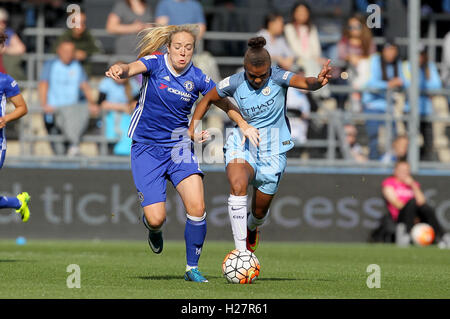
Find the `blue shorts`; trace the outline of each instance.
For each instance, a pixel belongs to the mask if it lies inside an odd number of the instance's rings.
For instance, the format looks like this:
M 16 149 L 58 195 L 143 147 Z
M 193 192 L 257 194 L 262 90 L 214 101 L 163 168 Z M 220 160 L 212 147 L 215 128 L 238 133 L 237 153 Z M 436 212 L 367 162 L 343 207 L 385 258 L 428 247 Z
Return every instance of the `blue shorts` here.
M 4 163 L 4 162 L 6 155 L 6 150 L 1 150 L 0 153 L 0 169 L 1 169 Z
M 248 138 L 243 146 L 241 144 L 240 137 L 230 136 L 228 137 L 224 150 L 226 167 L 233 159 L 240 159 L 249 163 L 252 167 L 254 171 L 254 176 L 250 184 L 257 188 L 260 191 L 266 194 L 273 195 L 277 192 L 281 178 L 285 170 L 287 162 L 286 153 L 277 154 L 265 156 L 259 156 L 258 150 L 249 143 Z
M 186 145 L 183 147 L 164 147 L 148 144 L 133 142 L 131 149 L 131 166 L 133 177 L 142 207 L 144 207 L 159 202 L 166 202 L 166 179 L 170 180 L 175 187 L 184 179 L 194 174 L 198 174 L 203 177 L 203 173 L 200 169 L 197 158 L 192 151 L 191 145 Z

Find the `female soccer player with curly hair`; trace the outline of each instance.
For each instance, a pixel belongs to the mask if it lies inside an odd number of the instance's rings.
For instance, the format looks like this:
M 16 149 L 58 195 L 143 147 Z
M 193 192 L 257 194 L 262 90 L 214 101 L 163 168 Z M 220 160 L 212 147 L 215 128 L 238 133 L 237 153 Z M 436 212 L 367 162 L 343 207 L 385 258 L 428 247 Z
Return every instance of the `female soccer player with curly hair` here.
M 244 61 L 244 71 L 233 75 L 221 81 L 217 87 L 208 92 L 197 105 L 189 128 L 191 133 L 195 130 L 195 123 L 203 118 L 211 103 L 216 103 L 226 97 L 233 97 L 236 102 L 243 117 L 248 123 L 258 129 L 260 136 L 259 147 L 254 147 L 247 142 L 244 146 L 240 142 L 243 135 L 238 130 L 234 129 L 228 138 L 224 149 L 227 176 L 231 187 L 231 193 L 228 200 L 228 208 L 236 249 L 255 251 L 259 240 L 258 229 L 265 221 L 270 204 L 278 188 L 280 180 L 286 165 L 286 152 L 294 146 L 291 140 L 289 124 L 286 115 L 286 95 L 288 87 L 310 90 L 316 90 L 326 85 L 331 77 L 330 60 L 324 65 L 318 77 L 304 77 L 276 67 L 271 67 L 270 55 L 264 47 L 267 41 L 262 37 L 255 37 L 248 41 L 248 49 L 245 54 Z M 247 187 L 250 182 L 253 186 L 252 211 L 247 215 Z
M 206 95 L 216 84 L 199 69 L 192 64 L 192 60 L 197 33 L 196 27 L 189 25 L 176 26 L 157 27 L 144 30 L 145 35 L 140 42 L 140 51 L 138 60 L 129 64 L 112 65 L 105 75 L 115 79 L 124 78 L 142 74 L 143 80 L 139 100 L 131 119 L 128 135 L 133 141 L 131 152 L 131 164 L 133 177 L 144 212 L 143 221 L 149 232 L 148 242 L 151 248 L 157 254 L 161 253 L 163 246 L 161 229 L 166 217 L 165 203 L 166 199 L 166 179 L 170 180 L 183 200 L 187 215 L 185 234 L 187 265 L 184 280 L 199 282 L 208 282 L 198 269 L 198 263 L 206 233 L 206 217 L 202 176 L 198 161 L 192 150 L 192 136 L 188 135 L 188 116 L 194 103 L 198 98 L 200 93 Z M 245 122 L 237 109 L 228 100 L 219 101 L 217 105 L 227 113 L 229 117 L 237 123 L 247 137 L 253 140 L 257 138 L 257 131 Z M 195 137 L 198 142 L 203 142 L 209 135 L 204 131 Z M 164 45 L 168 49 L 166 54 L 153 54 Z

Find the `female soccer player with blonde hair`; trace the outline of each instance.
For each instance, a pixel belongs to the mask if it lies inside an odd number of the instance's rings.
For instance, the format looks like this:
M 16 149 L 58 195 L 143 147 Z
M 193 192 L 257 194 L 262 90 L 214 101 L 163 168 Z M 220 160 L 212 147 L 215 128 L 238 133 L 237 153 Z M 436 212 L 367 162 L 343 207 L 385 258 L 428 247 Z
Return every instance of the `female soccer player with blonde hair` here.
M 194 66 L 192 62 L 197 33 L 196 27 L 191 25 L 157 27 L 144 30 L 144 35 L 139 45 L 140 49 L 139 59 L 129 64 L 112 65 L 105 75 L 115 79 L 130 77 L 142 73 L 143 79 L 139 100 L 132 117 L 128 135 L 133 141 L 131 152 L 132 173 L 144 213 L 143 221 L 149 232 L 148 242 L 154 253 L 161 253 L 163 246 L 161 229 L 166 217 L 165 203 L 166 197 L 166 179 L 170 180 L 183 200 L 187 215 L 185 234 L 187 265 L 184 278 L 189 281 L 208 282 L 198 269 L 198 263 L 206 233 L 206 217 L 202 179 L 203 175 L 192 149 L 192 135 L 188 135 L 188 116 L 194 103 L 198 98 L 200 93 L 206 95 L 216 84 L 199 69 Z M 253 141 L 257 141 L 257 131 L 245 122 L 239 112 L 227 99 L 216 104 L 222 109 L 235 121 L 247 137 Z M 209 135 L 205 130 L 196 136 L 197 142 L 204 142 Z M 154 52 L 165 47 L 167 53 L 163 54 Z

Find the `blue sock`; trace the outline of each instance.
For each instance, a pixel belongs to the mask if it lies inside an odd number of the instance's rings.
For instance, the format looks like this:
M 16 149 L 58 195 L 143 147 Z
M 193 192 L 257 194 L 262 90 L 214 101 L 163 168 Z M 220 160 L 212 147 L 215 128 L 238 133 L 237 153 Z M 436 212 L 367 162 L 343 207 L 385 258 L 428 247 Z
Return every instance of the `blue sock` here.
M 0 209 L 5 208 L 12 208 L 19 209 L 21 206 L 21 202 L 15 197 L 10 197 L 0 196 Z
M 197 267 L 207 230 L 206 219 L 205 220 L 206 213 L 203 217 L 199 218 L 194 218 L 200 220 L 193 220 L 188 217 L 186 221 L 185 231 L 184 236 L 185 237 L 186 249 L 187 265 L 191 267 Z

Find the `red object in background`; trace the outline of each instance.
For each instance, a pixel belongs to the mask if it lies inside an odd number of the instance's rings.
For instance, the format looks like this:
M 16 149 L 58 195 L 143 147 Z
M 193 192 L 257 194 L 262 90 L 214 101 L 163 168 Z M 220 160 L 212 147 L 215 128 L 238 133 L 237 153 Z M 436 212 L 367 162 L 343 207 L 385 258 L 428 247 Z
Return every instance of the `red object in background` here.
M 4 56 L 0 55 L 0 72 L 3 73 L 7 73 L 5 67 L 4 69 L 3 61 L 3 57 Z

